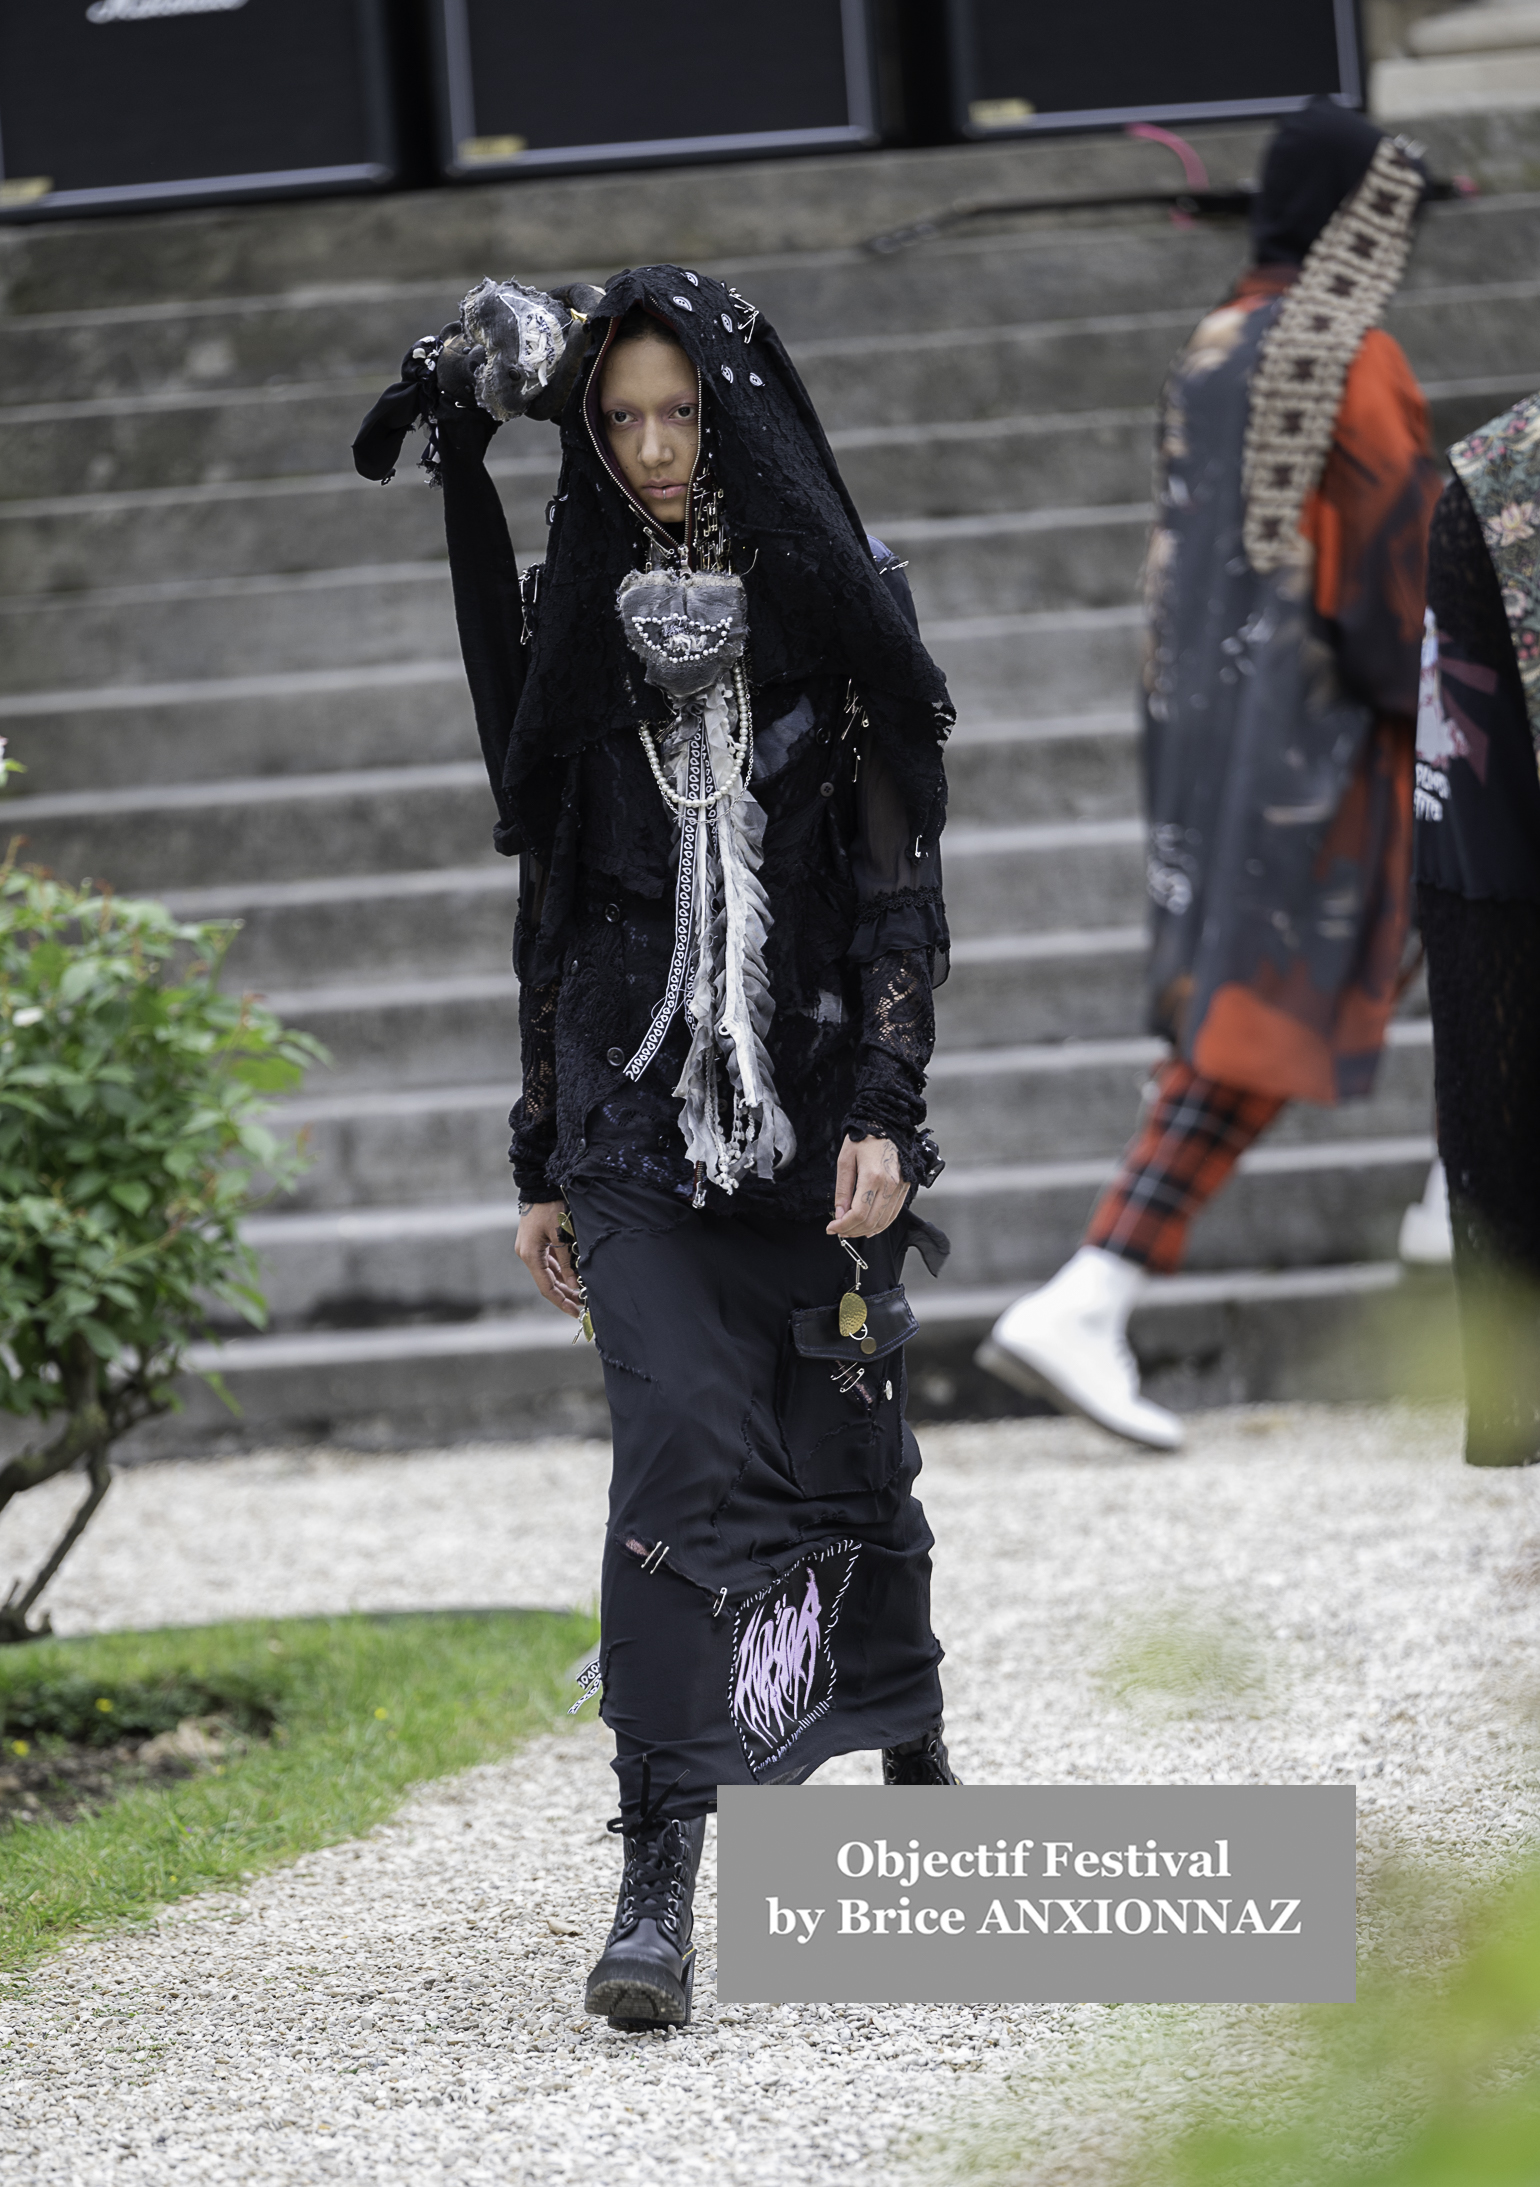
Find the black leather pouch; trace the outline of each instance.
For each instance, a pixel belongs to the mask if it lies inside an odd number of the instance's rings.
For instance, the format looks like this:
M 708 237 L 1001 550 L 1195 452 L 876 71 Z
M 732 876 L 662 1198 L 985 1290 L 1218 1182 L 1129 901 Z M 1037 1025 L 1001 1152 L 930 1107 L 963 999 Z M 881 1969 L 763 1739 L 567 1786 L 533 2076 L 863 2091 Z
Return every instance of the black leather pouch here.
M 794 1349 L 805 1358 L 860 1364 L 879 1360 L 916 1336 L 918 1324 L 901 1285 L 867 1298 L 866 1336 L 872 1341 L 870 1350 L 860 1338 L 840 1335 L 838 1304 L 796 1311 L 791 1318 Z
M 868 1297 L 866 1330 L 874 1349 L 868 1353 L 859 1338 L 840 1334 L 838 1304 L 799 1310 L 792 1315 L 778 1388 L 777 1415 L 794 1476 L 804 1496 L 836 1499 L 866 1495 L 884 1488 L 902 1463 L 905 1390 L 902 1347 L 916 1332 L 916 1321 L 901 1286 Z

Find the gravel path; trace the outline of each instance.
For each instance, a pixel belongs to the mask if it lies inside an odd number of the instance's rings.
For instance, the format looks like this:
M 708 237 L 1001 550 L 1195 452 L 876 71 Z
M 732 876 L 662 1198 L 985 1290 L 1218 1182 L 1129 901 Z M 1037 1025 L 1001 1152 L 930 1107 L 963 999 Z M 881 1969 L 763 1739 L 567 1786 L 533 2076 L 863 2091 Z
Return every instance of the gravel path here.
M 611 1908 L 617 1854 L 599 1826 L 613 1803 L 603 1732 L 592 1724 L 420 1794 L 391 1826 L 248 1887 L 167 1910 L 155 1930 L 71 1949 L 0 2006 L 0 2182 L 286 2183 L 318 2180 L 465 2187 L 572 2179 L 812 2187 L 945 2171 L 936 2147 L 961 2135 L 977 2159 L 1017 2138 L 1037 2152 L 999 2175 L 1036 2183 L 1106 2180 L 1115 2150 L 1143 2122 L 1168 2118 L 1195 2077 L 1246 2075 L 1288 2040 L 1287 2016 L 1260 2008 L 715 2008 L 708 1978 L 697 1985 L 697 2024 L 684 2035 L 619 2038 L 580 2015 L 581 1979 Z M 1536 1834 L 1530 1679 L 1540 1627 L 1540 1483 L 1461 1468 L 1453 1414 L 1282 1407 L 1202 1416 L 1180 1460 L 1129 1457 L 1076 1421 L 1034 1421 L 928 1432 L 923 1494 L 939 1539 L 935 1619 L 948 1648 L 948 1730 L 962 1775 L 976 1781 L 1356 1781 L 1367 1860 L 1402 1849 L 1478 1871 Z M 124 1477 L 53 1600 L 59 1630 L 365 1607 L 592 1599 L 606 1457 L 600 1445 L 553 1443 L 393 1458 L 263 1457 L 149 1469 Z M 7 1555 L 24 1566 L 70 1502 L 40 1490 L 7 1515 Z M 1126 1688 L 1129 1669 L 1174 1657 L 1199 1681 L 1183 1702 Z M 705 1976 L 713 1953 L 709 1844 L 700 1941 Z M 845 1782 L 876 1775 L 861 1756 L 824 1773 Z

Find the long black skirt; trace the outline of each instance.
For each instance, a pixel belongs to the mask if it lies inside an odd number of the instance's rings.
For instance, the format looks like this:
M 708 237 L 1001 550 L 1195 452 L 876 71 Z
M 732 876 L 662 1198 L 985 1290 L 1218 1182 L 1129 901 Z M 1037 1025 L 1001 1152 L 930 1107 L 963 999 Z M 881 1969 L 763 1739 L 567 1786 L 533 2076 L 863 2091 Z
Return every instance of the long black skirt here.
M 664 1191 L 623 1178 L 575 1180 L 567 1191 L 613 1421 L 614 1461 L 601 1585 L 602 1716 L 616 1736 L 622 1814 L 698 1815 L 714 1808 L 718 1784 L 799 1783 L 835 1754 L 892 1746 L 924 1734 L 941 1719 L 940 1651 L 929 1620 L 931 1534 L 913 1489 L 921 1454 L 906 1421 L 903 1349 L 866 1362 L 861 1380 L 794 1345 L 791 1316 L 801 1308 L 832 1306 L 853 1283 L 852 1261 L 821 1226 L 787 1223 L 737 1201 L 697 1209 Z M 880 1237 L 859 1241 L 866 1297 L 897 1287 L 907 1247 L 936 1237 L 906 1216 Z

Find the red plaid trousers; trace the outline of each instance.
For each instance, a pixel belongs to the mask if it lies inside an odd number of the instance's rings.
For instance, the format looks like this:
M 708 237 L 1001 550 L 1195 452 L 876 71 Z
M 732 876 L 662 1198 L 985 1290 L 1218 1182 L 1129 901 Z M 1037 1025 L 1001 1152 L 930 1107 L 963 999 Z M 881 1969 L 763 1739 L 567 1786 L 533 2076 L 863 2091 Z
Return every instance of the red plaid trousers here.
M 1285 1106 L 1285 1099 L 1241 1090 L 1200 1076 L 1179 1060 L 1169 1059 L 1154 1073 L 1154 1096 L 1141 1125 L 1094 1210 L 1084 1241 L 1140 1264 L 1155 1273 L 1171 1273 L 1180 1265 L 1192 1219 L 1226 1182 L 1239 1158 Z

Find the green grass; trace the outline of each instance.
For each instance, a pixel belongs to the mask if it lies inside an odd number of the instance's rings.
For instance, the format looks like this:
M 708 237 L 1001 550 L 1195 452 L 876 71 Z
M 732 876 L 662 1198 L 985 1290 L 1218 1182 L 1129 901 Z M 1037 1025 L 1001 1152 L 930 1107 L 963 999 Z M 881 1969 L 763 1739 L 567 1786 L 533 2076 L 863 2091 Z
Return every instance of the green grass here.
M 1128 1615 L 1114 1628 L 1100 1667 L 1101 1683 L 1112 1697 L 1138 1712 L 1173 1717 L 1192 1717 L 1235 1712 L 1260 1713 L 1265 1706 L 1269 1669 L 1264 1646 L 1236 1616 L 1210 1607 L 1173 1603 Z
M 19 1724 L 36 1701 L 94 1685 L 102 1696 L 193 1690 L 243 1696 L 278 1719 L 274 1738 L 212 1771 L 163 1787 L 135 1788 L 93 1817 L 69 1823 L 41 1822 L 0 1832 L 0 1968 L 18 1968 L 71 1932 L 140 1921 L 167 1900 L 233 1883 L 323 1845 L 365 1832 L 391 1812 L 410 1785 L 507 1754 L 521 1738 L 547 1727 L 577 1692 L 566 1680 L 574 1659 L 594 1643 L 592 1619 L 551 1613 L 498 1612 L 246 1622 L 43 1643 L 0 1652 L 0 1722 Z

